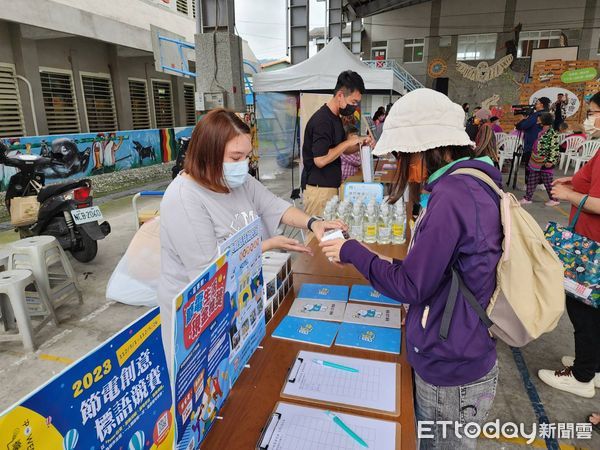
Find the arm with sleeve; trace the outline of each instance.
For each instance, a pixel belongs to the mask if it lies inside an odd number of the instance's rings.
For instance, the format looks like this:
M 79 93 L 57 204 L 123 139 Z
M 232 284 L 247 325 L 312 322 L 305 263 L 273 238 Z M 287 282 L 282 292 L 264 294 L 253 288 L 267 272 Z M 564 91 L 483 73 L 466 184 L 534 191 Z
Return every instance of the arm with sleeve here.
M 316 158 L 326 156 L 332 146 L 333 140 L 333 135 L 331 130 L 326 126 L 322 124 L 314 127 L 312 135 L 312 142 L 311 149 L 313 154 L 313 158 Z
M 441 190 L 431 195 L 426 214 L 420 226 L 412 248 L 404 261 L 388 262 L 380 258 L 356 241 L 352 240 L 344 244 L 341 250 L 341 261 L 351 263 L 371 282 L 375 289 L 393 298 L 401 298 L 407 304 L 421 304 L 432 296 L 441 283 L 458 247 L 464 239 L 468 238 L 465 232 L 468 228 L 462 218 L 475 214 L 473 204 L 456 199 L 456 189 L 450 194 Z M 451 183 L 465 183 L 459 180 L 452 180 Z M 466 184 L 460 190 L 468 190 Z M 469 196 L 469 192 L 464 192 L 464 196 Z
M 179 193 L 181 211 L 164 211 L 175 226 L 169 234 L 170 251 L 176 254 L 180 260 L 190 281 L 199 275 L 218 255 L 218 244 L 212 221 L 202 202 L 182 186 Z M 182 210 L 184 217 L 178 215 Z
M 517 130 L 526 131 L 530 129 L 536 125 L 537 121 L 538 114 L 537 113 L 533 113 L 528 117 L 522 120 L 516 124 L 516 128 Z
M 266 226 L 268 236 L 273 236 L 277 234 L 277 229 L 281 222 L 282 217 L 286 210 L 293 206 L 286 201 L 275 195 L 270 191 L 260 182 L 253 178 L 248 179 L 251 198 L 258 214 L 261 217 L 263 225 Z

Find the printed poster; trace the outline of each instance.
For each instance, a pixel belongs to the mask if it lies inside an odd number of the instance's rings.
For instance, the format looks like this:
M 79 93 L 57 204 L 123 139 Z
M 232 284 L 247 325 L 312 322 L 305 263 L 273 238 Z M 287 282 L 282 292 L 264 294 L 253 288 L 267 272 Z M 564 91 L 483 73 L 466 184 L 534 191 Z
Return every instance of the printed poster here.
M 175 382 L 173 386 L 176 431 L 175 442 L 177 449 L 193 450 L 198 448 L 216 419 L 217 414 L 229 393 L 230 386 L 229 363 L 230 347 L 228 335 L 232 313 L 230 295 L 226 288 L 228 264 L 225 254 L 210 266 L 175 299 L 173 322 L 174 337 L 173 346 L 173 371 Z
M 266 333 L 266 327 L 264 315 L 262 263 L 261 234 L 261 222 L 258 218 L 236 233 L 221 245 L 220 252 L 228 255 L 229 268 L 227 283 L 227 291 L 231 300 L 232 319 L 229 327 L 231 375 L 231 386 L 236 381 L 239 375 Z
M 144 449 L 159 450 L 171 449 L 174 431 L 168 373 L 161 337 L 159 308 L 154 308 L 35 391 L 0 415 L 0 448 L 10 450 L 28 449 L 57 450 L 95 449 L 100 450 L 121 449 L 140 450 Z

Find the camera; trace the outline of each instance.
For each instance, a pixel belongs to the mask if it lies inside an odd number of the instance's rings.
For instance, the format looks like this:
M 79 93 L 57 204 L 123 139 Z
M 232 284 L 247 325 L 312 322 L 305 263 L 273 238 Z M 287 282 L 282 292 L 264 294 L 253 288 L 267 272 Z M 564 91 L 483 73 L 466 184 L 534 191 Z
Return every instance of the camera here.
M 535 110 L 534 105 L 524 104 L 520 104 L 522 105 L 512 105 L 513 116 L 514 115 L 522 115 L 527 116 L 531 115 L 534 111 Z

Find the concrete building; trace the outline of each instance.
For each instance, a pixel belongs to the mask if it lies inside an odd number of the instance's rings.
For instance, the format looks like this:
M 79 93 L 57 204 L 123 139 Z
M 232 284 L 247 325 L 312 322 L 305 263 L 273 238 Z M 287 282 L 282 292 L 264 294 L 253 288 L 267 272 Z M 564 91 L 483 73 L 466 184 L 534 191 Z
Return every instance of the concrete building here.
M 395 60 L 426 86 L 444 91 L 456 102 L 468 102 L 473 106 L 492 99 L 500 104 L 513 104 L 518 102 L 518 86 L 528 76 L 531 51 L 535 48 L 557 47 L 566 45 L 579 47 L 578 59 L 600 59 L 600 2 L 596 0 L 469 0 L 434 0 L 417 2 L 413 5 L 364 18 L 363 59 Z M 476 70 L 485 75 L 512 50 L 515 57 L 509 68 L 494 70 L 490 80 L 483 82 L 471 79 Z M 443 74 L 434 79 L 427 73 L 432 70 Z M 515 28 L 521 23 L 521 31 L 515 40 Z
M 194 80 L 155 71 L 150 32 L 151 24 L 173 32 L 192 42 L 195 31 L 195 0 L 0 0 L 0 137 L 120 130 L 193 125 L 195 117 L 194 104 Z

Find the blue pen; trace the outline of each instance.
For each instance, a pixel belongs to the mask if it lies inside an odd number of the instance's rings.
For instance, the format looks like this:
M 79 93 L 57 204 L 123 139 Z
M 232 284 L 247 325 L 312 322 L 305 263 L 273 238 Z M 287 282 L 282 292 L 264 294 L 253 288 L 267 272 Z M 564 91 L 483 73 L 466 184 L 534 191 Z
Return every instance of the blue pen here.
M 329 411 L 325 411 L 325 413 L 328 417 L 332 418 L 333 422 L 337 425 L 358 443 L 365 448 L 369 448 L 367 443 L 362 439 L 351 429 L 336 415 Z
M 354 368 L 342 365 L 327 361 L 316 359 L 312 359 L 313 363 L 326 367 L 328 367 L 346 371 L 356 373 L 360 372 L 358 371 L 360 370 Z

